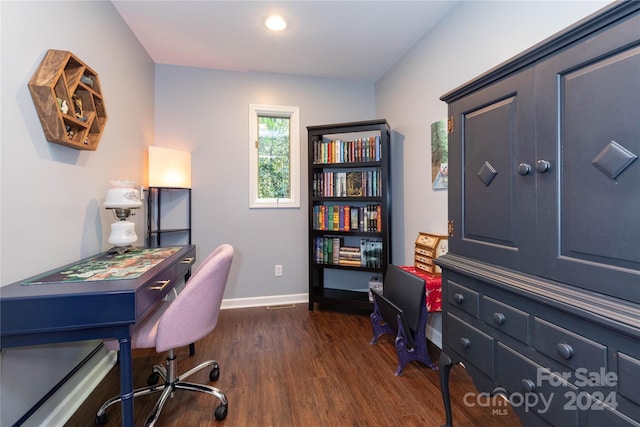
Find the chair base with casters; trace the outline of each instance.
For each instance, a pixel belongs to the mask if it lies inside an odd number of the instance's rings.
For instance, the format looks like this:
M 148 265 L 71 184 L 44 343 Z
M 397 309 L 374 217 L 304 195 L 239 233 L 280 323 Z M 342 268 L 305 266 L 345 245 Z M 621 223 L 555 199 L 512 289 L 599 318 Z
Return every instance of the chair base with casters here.
M 225 420 L 228 410 L 228 402 L 224 393 L 215 387 L 183 381 L 184 379 L 201 370 L 210 366 L 213 366 L 209 374 L 209 380 L 216 381 L 219 377 L 219 365 L 215 360 L 211 360 L 204 362 L 179 376 L 176 376 L 176 359 L 173 350 L 170 350 L 166 360 L 167 362 L 167 368 L 161 365 L 155 365 L 148 379 L 149 386 L 137 389 L 133 391 L 133 398 L 161 392 L 161 395 L 151 411 L 145 423 L 145 426 L 154 426 L 167 399 L 177 390 L 182 390 L 206 393 L 214 396 L 219 399 L 221 403 L 214 411 L 214 415 L 217 420 Z M 115 396 L 104 403 L 97 413 L 96 418 L 96 425 L 101 425 L 107 423 L 107 409 L 114 404 L 120 403 L 121 397 Z M 156 385 L 160 378 L 165 382 L 161 385 Z
M 213 251 L 190 278 L 181 292 L 172 300 L 163 301 L 142 321 L 133 326 L 131 334 L 131 348 L 155 348 L 158 353 L 168 352 L 165 366 L 155 365 L 147 381 L 148 386 L 132 391 L 130 398 L 157 393 L 161 394 L 147 418 L 145 426 L 154 426 L 168 398 L 173 397 L 173 393 L 182 390 L 210 394 L 220 401 L 213 414 L 217 420 L 223 420 L 227 417 L 228 401 L 224 393 L 215 387 L 185 381 L 188 377 L 201 370 L 209 368 L 209 380 L 214 381 L 218 380 L 220 373 L 219 364 L 214 360 L 207 361 L 178 376 L 175 349 L 189 344 L 203 338 L 214 330 L 217 323 L 223 296 L 234 252 L 232 246 L 224 244 Z M 107 422 L 107 409 L 114 404 L 122 401 L 121 396 L 116 396 L 103 403 L 96 415 L 96 426 Z M 110 350 L 116 350 L 120 347 L 117 340 L 109 339 L 104 341 L 105 347 Z M 160 378 L 164 383 L 158 385 Z

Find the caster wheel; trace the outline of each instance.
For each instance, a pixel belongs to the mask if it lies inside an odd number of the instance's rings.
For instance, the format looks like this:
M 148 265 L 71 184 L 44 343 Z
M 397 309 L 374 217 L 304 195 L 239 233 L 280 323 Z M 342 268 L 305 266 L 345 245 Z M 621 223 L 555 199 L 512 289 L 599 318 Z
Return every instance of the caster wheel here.
M 155 372 L 152 372 L 147 379 L 147 383 L 149 386 L 156 385 L 159 381 L 160 377 L 159 373 Z
M 107 416 L 106 412 L 102 415 L 97 415 L 95 421 L 95 425 L 98 426 L 106 424 L 107 420 Z
M 216 419 L 221 421 L 225 419 L 227 415 L 228 409 L 227 405 L 219 405 L 216 409 L 214 413 Z
M 215 363 L 209 374 L 209 379 L 214 382 L 218 380 L 220 375 L 220 368 L 218 364 L 216 363 Z

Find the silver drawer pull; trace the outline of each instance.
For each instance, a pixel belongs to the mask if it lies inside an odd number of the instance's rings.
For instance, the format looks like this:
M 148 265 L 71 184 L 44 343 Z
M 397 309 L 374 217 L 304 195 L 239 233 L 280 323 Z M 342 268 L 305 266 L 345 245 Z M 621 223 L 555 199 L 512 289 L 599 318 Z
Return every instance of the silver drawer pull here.
M 464 337 L 460 339 L 460 343 L 462 347 L 462 348 L 467 349 L 471 346 L 471 342 L 468 338 L 464 338 Z
M 522 389 L 525 393 L 529 393 L 534 392 L 536 387 L 534 382 L 532 380 L 528 379 L 522 379 L 521 381 L 521 385 Z
M 153 290 L 157 290 L 161 291 L 162 290 L 171 283 L 171 280 L 165 280 L 163 281 L 157 281 L 155 282 L 156 284 L 152 286 L 149 287 L 149 289 Z
M 559 355 L 563 358 L 567 360 L 571 359 L 573 355 L 573 351 L 572 347 L 568 344 L 564 343 L 561 343 L 557 344 L 556 349 Z
M 518 174 L 523 175 L 523 176 L 529 174 L 531 171 L 531 166 L 528 164 L 524 163 L 520 163 L 517 169 Z
M 498 312 L 494 312 L 493 316 L 492 316 L 495 323 L 499 325 L 503 325 L 506 319 L 506 318 L 504 314 Z
M 460 293 L 455 293 L 453 297 L 454 301 L 458 304 L 462 304 L 464 301 L 464 295 Z
M 551 166 L 551 162 L 544 160 L 538 160 L 536 163 L 535 168 L 538 173 L 544 173 L 550 170 Z
M 180 261 L 181 263 L 185 264 L 189 264 L 193 262 L 194 258 L 192 257 L 187 257 L 189 258 L 185 258 Z

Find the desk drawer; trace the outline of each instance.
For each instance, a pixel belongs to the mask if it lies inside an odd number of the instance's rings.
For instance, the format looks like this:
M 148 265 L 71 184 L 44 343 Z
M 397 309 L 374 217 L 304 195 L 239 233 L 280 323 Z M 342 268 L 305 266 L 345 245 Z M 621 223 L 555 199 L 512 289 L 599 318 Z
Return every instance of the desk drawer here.
M 493 362 L 494 356 L 493 351 L 494 347 L 492 338 L 488 335 L 479 330 L 451 314 L 447 315 L 448 324 L 446 334 L 448 343 L 450 348 L 462 356 L 472 364 L 486 374 L 488 377 L 493 378 Z
M 575 369 L 580 368 L 589 372 L 599 372 L 601 368 L 606 368 L 606 346 L 600 344 L 587 338 L 543 320 L 539 318 L 535 318 L 534 323 L 534 348 L 570 368 Z
M 477 318 L 479 317 L 479 293 L 463 286 L 454 283 L 449 281 L 447 284 L 447 300 L 451 306 L 456 307 Z
M 178 280 L 183 279 L 188 270 L 192 267 L 195 261 L 196 257 L 196 250 L 194 246 L 190 251 L 183 256 L 181 260 L 176 263 L 176 279 Z
M 136 319 L 140 319 L 146 316 L 151 310 L 173 287 L 176 281 L 176 265 L 172 265 L 156 275 L 153 279 L 148 282 L 144 288 L 139 290 L 136 294 Z
M 529 331 L 529 315 L 525 312 L 507 305 L 494 299 L 485 296 L 483 299 L 484 304 L 483 311 L 483 318 L 484 322 L 497 329 L 515 338 L 524 343 L 528 343 Z

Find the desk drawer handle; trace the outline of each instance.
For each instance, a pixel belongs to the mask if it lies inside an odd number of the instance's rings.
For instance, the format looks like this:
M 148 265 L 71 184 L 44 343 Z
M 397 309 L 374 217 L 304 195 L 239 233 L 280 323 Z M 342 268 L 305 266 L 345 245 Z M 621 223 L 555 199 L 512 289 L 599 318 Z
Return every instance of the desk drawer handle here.
M 453 297 L 454 301 L 458 304 L 462 304 L 464 301 L 464 295 L 460 293 L 455 293 Z
M 180 261 L 181 263 L 185 264 L 189 264 L 193 262 L 194 258 L 192 257 L 187 257 L 189 258 L 185 258 Z
M 469 349 L 471 345 L 471 343 L 470 339 L 464 337 L 460 339 L 460 345 L 465 349 Z
M 171 280 L 164 280 L 160 281 L 155 281 L 156 285 L 150 286 L 150 288 L 148 289 L 161 291 L 162 290 L 171 283 Z
M 559 355 L 563 358 L 567 360 L 571 359 L 573 355 L 573 351 L 572 347 L 568 344 L 564 343 L 561 343 L 557 344 L 556 349 Z

